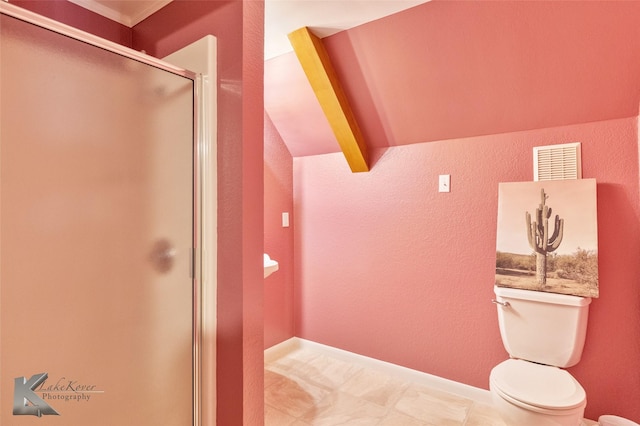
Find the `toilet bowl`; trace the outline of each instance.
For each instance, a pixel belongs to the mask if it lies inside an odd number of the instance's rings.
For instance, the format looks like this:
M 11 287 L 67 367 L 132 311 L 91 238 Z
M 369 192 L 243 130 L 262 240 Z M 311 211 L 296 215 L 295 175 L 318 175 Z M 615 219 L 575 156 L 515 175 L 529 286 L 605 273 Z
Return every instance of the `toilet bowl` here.
M 528 426 L 577 426 L 581 424 L 586 404 L 586 393 L 577 381 L 566 371 L 555 367 L 542 365 L 522 360 L 510 359 L 493 368 L 490 375 L 490 387 L 493 403 L 500 413 L 507 425 Z
M 599 425 L 602 426 L 640 426 L 636 423 L 630 420 L 620 417 L 612 415 L 604 415 L 599 417 Z

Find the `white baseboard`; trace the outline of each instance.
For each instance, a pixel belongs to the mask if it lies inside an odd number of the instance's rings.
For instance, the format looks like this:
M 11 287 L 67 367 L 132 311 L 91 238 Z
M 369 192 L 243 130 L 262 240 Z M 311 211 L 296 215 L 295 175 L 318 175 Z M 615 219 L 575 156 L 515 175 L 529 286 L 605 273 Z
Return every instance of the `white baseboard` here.
M 372 358 L 300 338 L 293 337 L 264 351 L 265 362 L 272 362 L 297 350 L 308 349 L 348 362 L 365 367 L 374 368 L 409 382 L 421 384 L 439 390 L 451 393 L 486 404 L 491 404 L 491 393 L 486 390 L 415 370 Z

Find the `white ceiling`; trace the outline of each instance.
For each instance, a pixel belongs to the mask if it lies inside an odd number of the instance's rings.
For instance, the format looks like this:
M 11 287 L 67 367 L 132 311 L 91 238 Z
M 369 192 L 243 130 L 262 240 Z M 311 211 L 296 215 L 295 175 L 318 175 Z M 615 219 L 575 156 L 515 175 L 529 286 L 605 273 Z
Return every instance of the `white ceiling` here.
M 357 26 L 409 8 L 430 0 L 265 0 L 265 60 L 291 51 L 292 49 L 287 37 L 289 33 L 304 26 L 311 27 L 318 37 L 325 37 L 343 30 Z M 76 4 L 131 28 L 172 1 L 173 0 L 68 0 Z
M 172 1 L 173 0 L 68 0 L 71 2 L 131 28 Z

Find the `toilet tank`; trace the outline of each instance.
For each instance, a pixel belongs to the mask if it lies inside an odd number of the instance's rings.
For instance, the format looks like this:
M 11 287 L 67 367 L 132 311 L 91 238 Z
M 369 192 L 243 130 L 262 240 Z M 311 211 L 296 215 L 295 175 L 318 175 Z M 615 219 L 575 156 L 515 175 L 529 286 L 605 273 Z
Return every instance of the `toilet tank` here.
M 564 368 L 577 364 L 580 360 L 585 340 L 590 298 L 536 291 L 499 287 L 495 286 L 500 333 L 505 348 L 511 357 Z

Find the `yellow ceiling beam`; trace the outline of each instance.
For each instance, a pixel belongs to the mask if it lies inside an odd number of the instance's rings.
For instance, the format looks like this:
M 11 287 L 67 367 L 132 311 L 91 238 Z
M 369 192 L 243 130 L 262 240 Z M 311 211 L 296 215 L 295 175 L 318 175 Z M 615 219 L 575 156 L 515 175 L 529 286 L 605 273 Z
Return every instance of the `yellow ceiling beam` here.
M 307 26 L 288 34 L 288 37 L 299 61 L 326 116 L 350 167 L 353 172 L 362 172 L 369 171 L 367 150 L 360 129 L 328 55 L 320 38 L 311 33 Z

